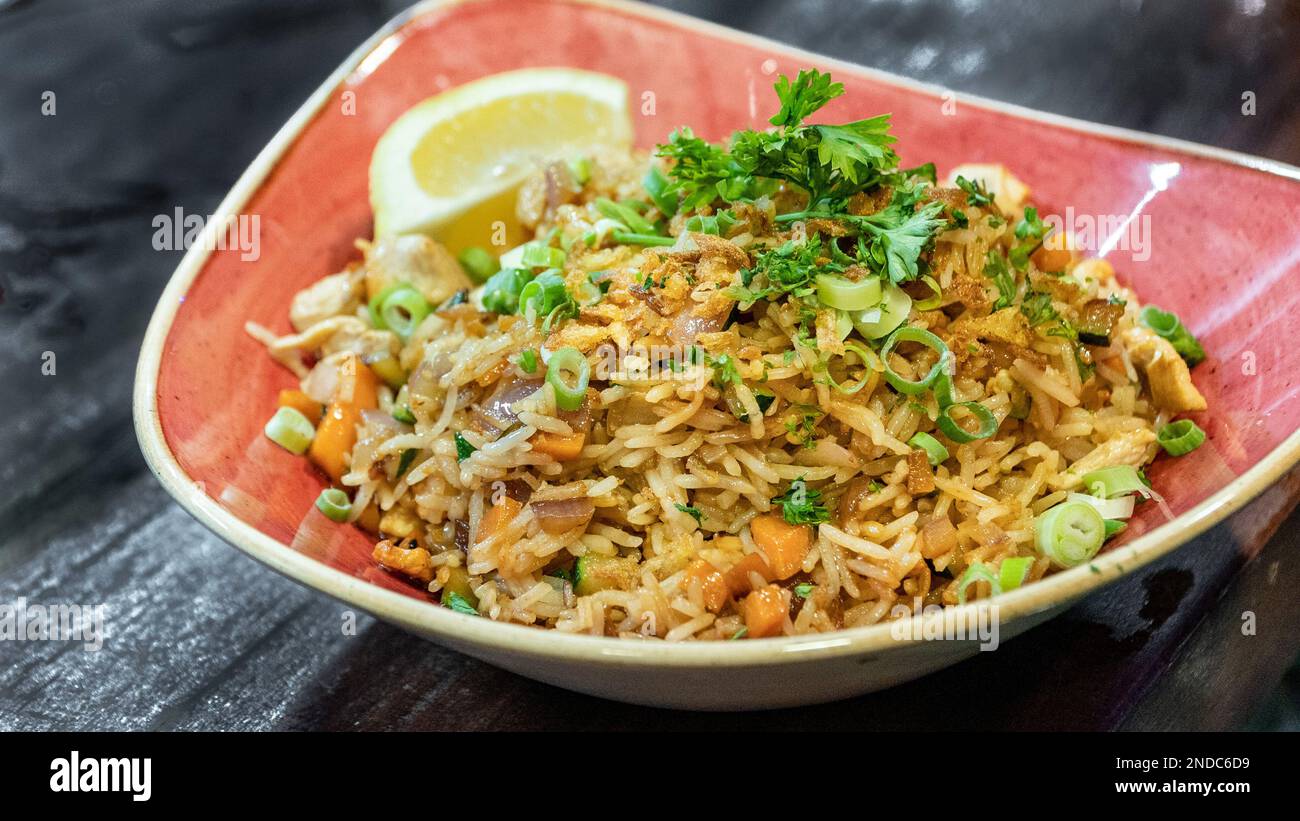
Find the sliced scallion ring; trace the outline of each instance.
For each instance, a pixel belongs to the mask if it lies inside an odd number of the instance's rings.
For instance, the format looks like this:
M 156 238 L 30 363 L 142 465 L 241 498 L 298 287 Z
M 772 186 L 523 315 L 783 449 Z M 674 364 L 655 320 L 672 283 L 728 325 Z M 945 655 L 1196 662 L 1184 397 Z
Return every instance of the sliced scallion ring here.
M 1134 492 L 1145 494 L 1149 491 L 1135 469 L 1128 465 L 1118 465 L 1089 472 L 1081 477 L 1081 482 L 1088 493 L 1099 498 L 1108 499 Z
M 1106 527 L 1102 516 L 1093 506 L 1079 501 L 1067 500 L 1052 507 L 1037 516 L 1034 523 L 1037 549 L 1059 568 L 1071 568 L 1090 560 L 1100 549 L 1106 537 Z
M 929 461 L 932 466 L 937 466 L 949 458 L 949 452 L 942 444 L 930 434 L 923 432 L 918 432 L 911 437 L 906 444 L 913 448 L 918 448 L 926 452 Z
M 1132 516 L 1135 504 L 1135 495 L 1127 495 L 1110 499 L 1104 499 L 1093 495 L 1077 493 L 1069 493 L 1066 499 L 1078 501 L 1092 505 L 1104 519 L 1115 520 L 1127 519 Z
M 574 411 L 581 406 L 585 398 L 590 376 L 590 366 L 586 359 L 575 347 L 564 347 L 554 352 L 547 362 L 546 381 L 552 385 L 556 395 L 556 404 L 561 410 Z M 565 372 L 572 376 L 573 382 L 566 382 Z
M 960 604 L 966 604 L 966 591 L 969 586 L 981 581 L 989 583 L 992 589 L 992 594 L 996 595 L 1002 592 L 999 578 L 986 566 L 979 562 L 973 562 L 958 580 L 957 585 L 958 600 Z
M 977 402 L 972 401 L 952 404 L 942 408 L 936 420 L 936 426 L 951 440 L 960 444 L 986 438 L 994 434 L 998 428 L 997 419 L 988 408 Z M 980 427 L 973 433 L 964 428 L 950 415 L 953 408 L 965 408 L 978 420 Z
M 998 577 L 1002 591 L 1005 592 L 1016 589 L 1022 585 L 1027 578 L 1034 560 L 1028 557 L 1011 557 L 1003 560 L 1000 565 Z
M 886 283 L 883 287 L 881 304 L 856 313 L 851 316 L 854 326 L 864 338 L 871 340 L 887 336 L 906 320 L 912 308 L 912 298 L 904 291 L 891 283 Z
M 549 270 L 539 274 L 522 288 L 519 297 L 519 312 L 526 314 L 531 312 L 533 316 L 547 317 L 556 307 L 569 300 L 564 278 L 557 271 Z
M 335 522 L 346 522 L 351 513 L 351 503 L 346 493 L 338 488 L 327 488 L 322 490 L 316 501 L 315 505 L 326 517 Z
M 1180 456 L 1191 452 L 1201 446 L 1207 437 L 1204 431 L 1193 421 L 1189 419 L 1181 419 L 1166 425 L 1160 429 L 1157 435 L 1157 441 L 1166 452 L 1172 456 Z
M 885 377 L 889 384 L 901 393 L 909 395 L 918 394 L 928 389 L 946 368 L 946 359 L 949 352 L 945 343 L 936 335 L 926 330 L 910 326 L 896 329 L 889 337 L 882 348 L 880 356 L 885 368 Z M 939 354 L 939 359 L 924 378 L 917 381 L 908 380 L 898 374 L 890 367 L 889 356 L 899 342 L 916 342 L 931 348 Z
M 855 342 L 849 342 L 844 345 L 846 353 L 853 353 L 867 369 L 867 373 L 855 383 L 847 386 L 836 381 L 826 368 L 826 376 L 827 380 L 834 389 L 843 394 L 850 395 L 857 393 L 867 385 L 877 367 L 879 360 L 875 353 L 865 346 Z
M 925 311 L 934 310 L 940 307 L 942 303 L 942 293 L 940 285 L 933 277 L 926 275 L 919 280 L 929 287 L 932 292 L 932 296 L 922 301 L 914 303 L 917 310 Z
M 290 452 L 300 456 L 306 452 L 315 435 L 315 428 L 307 417 L 293 407 L 281 406 L 266 424 L 264 428 L 265 435 L 274 442 Z
M 1127 529 L 1127 523 L 1123 521 L 1109 519 L 1104 520 L 1105 530 L 1105 539 L 1109 539 Z
M 822 303 L 832 308 L 848 311 L 863 311 L 879 304 L 882 297 L 881 281 L 875 277 L 865 277 L 857 281 L 835 274 L 818 274 L 816 278 L 817 296 Z
M 529 243 L 524 245 L 521 260 L 522 267 L 529 268 L 562 268 L 567 257 L 564 251 L 537 243 Z
M 394 290 L 384 299 L 380 311 L 384 326 L 396 333 L 401 340 L 406 341 L 431 311 L 431 307 L 420 292 L 409 286 Z

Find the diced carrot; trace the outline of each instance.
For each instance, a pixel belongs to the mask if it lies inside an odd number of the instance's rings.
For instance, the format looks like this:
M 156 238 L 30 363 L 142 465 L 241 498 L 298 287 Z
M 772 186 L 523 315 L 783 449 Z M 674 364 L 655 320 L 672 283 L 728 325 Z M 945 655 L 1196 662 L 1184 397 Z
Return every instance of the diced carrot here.
M 500 500 L 491 505 L 481 518 L 477 534 L 476 543 L 480 543 L 490 538 L 504 526 L 517 517 L 523 507 L 522 503 L 508 496 L 503 496 Z
M 770 569 L 762 554 L 755 552 L 745 556 L 728 570 L 724 575 L 730 594 L 736 597 L 742 596 L 750 592 L 753 588 L 750 578 L 750 573 L 756 573 L 766 580 L 770 581 L 774 578 Z
M 561 462 L 576 459 L 580 454 L 585 444 L 586 433 L 576 432 L 567 435 L 538 431 L 530 439 L 533 451 L 549 455 L 556 460 Z
M 1054 273 L 1064 270 L 1073 260 L 1072 248 L 1074 244 L 1073 238 L 1061 231 L 1048 236 L 1043 243 L 1030 257 L 1033 262 L 1041 271 Z
M 805 557 L 811 547 L 811 528 L 806 525 L 790 525 L 779 514 L 762 514 L 750 522 L 751 532 L 755 542 L 764 555 L 775 579 L 781 580 L 791 577 L 800 570 Z
M 749 594 L 742 602 L 742 610 L 747 630 L 746 638 L 758 638 L 779 635 L 782 630 L 783 623 L 788 613 L 788 607 L 780 589 L 775 585 L 768 585 Z
M 334 395 L 320 423 L 308 452 L 309 458 L 323 470 L 336 484 L 348 470 L 348 457 L 356 441 L 356 426 L 361 420 L 361 409 L 378 407 L 378 377 L 354 355 L 344 360 L 339 367 L 339 382 Z
M 290 407 L 300 412 L 315 425 L 319 423 L 324 412 L 324 406 L 312 399 L 300 390 L 292 389 L 287 389 L 279 391 L 278 405 L 282 407 Z
M 711 611 L 717 612 L 724 606 L 729 596 L 729 589 L 723 574 L 705 559 L 696 559 L 684 570 L 684 579 L 688 589 L 692 585 L 698 584 L 706 608 Z

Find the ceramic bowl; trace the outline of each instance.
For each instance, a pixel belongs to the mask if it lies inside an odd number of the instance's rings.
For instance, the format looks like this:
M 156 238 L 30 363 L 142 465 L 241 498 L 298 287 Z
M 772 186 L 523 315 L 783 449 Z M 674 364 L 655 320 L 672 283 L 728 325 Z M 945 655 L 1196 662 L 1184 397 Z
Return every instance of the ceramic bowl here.
M 242 329 L 248 319 L 288 333 L 287 308 L 294 292 L 355 258 L 354 239 L 371 235 L 366 171 L 375 141 L 394 118 L 426 96 L 485 75 L 526 66 L 571 66 L 623 77 L 635 98 L 637 142 L 648 148 L 683 123 L 712 140 L 764 120 L 774 75 L 812 66 L 832 70 L 848 91 L 825 112 L 832 121 L 892 112 L 905 165 L 934 160 L 942 173 L 962 162 L 1003 162 L 1031 186 L 1044 213 L 1111 216 L 1139 231 L 1103 250 L 1119 272 L 1146 300 L 1178 313 L 1210 354 L 1193 373 L 1211 409 L 1194 417 L 1209 436 L 1205 445 L 1187 457 L 1159 459 L 1148 473 L 1178 517 L 1168 523 L 1148 504 L 1123 538 L 1092 563 L 996 598 L 1001 642 L 1041 622 L 1089 592 L 1178 547 L 1263 491 L 1298 460 L 1300 346 L 1286 342 L 1300 307 L 1300 290 L 1287 287 L 1300 270 L 1300 240 L 1286 227 L 1300 223 L 1300 170 L 1257 158 L 1076 121 L 964 96 L 811 54 L 670 13 L 629 5 L 555 0 L 423 2 L 392 21 L 351 55 L 284 126 L 238 181 L 214 217 L 255 216 L 260 220 L 260 254 L 193 246 L 166 287 L 147 332 L 138 366 L 134 404 L 137 433 L 148 462 L 175 499 L 219 536 L 280 573 L 424 637 L 513 671 L 570 689 L 636 703 L 702 709 L 755 709 L 827 701 L 902 683 L 977 653 L 978 640 L 926 640 L 925 619 L 817 635 L 720 643 L 633 642 L 537 630 L 454 613 L 371 562 L 371 541 L 356 529 L 331 525 L 312 506 L 324 481 L 305 461 L 272 445 L 261 433 L 279 390 L 295 383 Z M 961 609 L 962 617 L 990 610 L 982 603 Z

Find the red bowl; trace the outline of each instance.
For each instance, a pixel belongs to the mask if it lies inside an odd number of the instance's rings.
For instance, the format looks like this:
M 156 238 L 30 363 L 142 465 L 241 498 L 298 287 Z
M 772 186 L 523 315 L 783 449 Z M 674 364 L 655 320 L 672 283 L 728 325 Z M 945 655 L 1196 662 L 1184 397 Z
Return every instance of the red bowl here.
M 1121 277 L 1147 301 L 1176 312 L 1203 343 L 1210 358 L 1193 371 L 1210 409 L 1193 417 L 1209 436 L 1204 446 L 1184 458 L 1159 458 L 1148 474 L 1179 518 L 1168 524 L 1152 505 L 1143 506 L 1128 533 L 1090 568 L 1077 568 L 998 599 L 1005 633 L 1035 622 L 1086 592 L 1179 545 L 1259 494 L 1297 461 L 1299 347 L 1285 342 L 1300 307 L 1300 291 L 1285 286 L 1300 270 L 1300 239 L 1285 227 L 1300 223 L 1300 170 L 1266 160 L 1081 122 L 964 96 L 817 56 L 670 13 L 618 4 L 544 0 L 421 3 L 392 22 L 355 52 L 298 111 L 238 181 L 213 222 L 240 215 L 260 220 L 260 256 L 192 247 L 166 288 L 148 330 L 138 368 L 135 402 L 137 433 L 151 466 L 174 496 L 222 537 L 284 573 L 396 623 L 519 671 L 576 689 L 632 700 L 680 706 L 719 706 L 710 670 L 728 672 L 727 706 L 760 706 L 826 700 L 911 678 L 968 653 L 919 649 L 886 655 L 912 644 L 880 626 L 834 634 L 707 646 L 638 643 L 554 634 L 452 614 L 430 602 L 427 594 L 374 567 L 365 534 L 327 522 L 312 504 L 324 482 L 306 462 L 269 443 L 261 433 L 279 390 L 296 384 L 242 328 L 250 320 L 287 334 L 287 309 L 294 292 L 357 257 L 352 242 L 371 233 L 366 171 L 375 142 L 395 117 L 430 94 L 485 75 L 528 66 L 568 66 L 618 75 L 632 90 L 637 142 L 649 148 L 681 123 L 712 139 L 765 120 L 774 75 L 812 66 L 833 70 L 847 92 L 828 106 L 827 118 L 858 118 L 891 111 L 905 165 L 934 160 L 942 173 L 962 162 L 1002 162 L 1030 186 L 1043 214 L 1129 217 L 1139 241 L 1104 250 Z M 887 675 L 866 675 L 852 663 L 840 674 L 836 662 L 878 653 L 895 658 Z M 783 667 L 795 661 L 827 664 L 809 684 L 790 686 L 800 675 Z M 736 692 L 736 672 L 744 667 L 751 681 Z M 668 670 L 668 687 L 650 682 Z

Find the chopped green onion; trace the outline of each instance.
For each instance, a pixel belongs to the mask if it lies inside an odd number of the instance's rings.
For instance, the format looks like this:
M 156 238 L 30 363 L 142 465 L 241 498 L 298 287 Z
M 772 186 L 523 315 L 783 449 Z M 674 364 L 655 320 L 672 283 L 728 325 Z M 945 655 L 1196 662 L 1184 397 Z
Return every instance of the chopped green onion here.
M 1089 472 L 1081 477 L 1081 482 L 1088 493 L 1099 498 L 1108 499 L 1134 492 L 1145 494 L 1149 492 L 1146 484 L 1142 482 L 1137 470 L 1128 465 L 1118 465 Z
M 515 268 L 504 268 L 485 282 L 481 302 L 486 311 L 502 314 L 514 314 L 518 308 L 520 292 L 531 279 L 531 275 L 526 271 Z
M 941 410 L 936 420 L 937 427 L 951 440 L 960 444 L 986 438 L 994 434 L 998 428 L 997 419 L 988 408 L 977 402 L 972 401 L 948 405 Z M 963 427 L 950 415 L 953 408 L 965 408 L 978 420 L 980 427 L 973 434 Z
M 568 160 L 566 164 L 575 183 L 580 186 L 585 186 L 590 179 L 590 162 L 588 158 L 584 156 L 578 156 Z
M 564 266 L 567 256 L 564 251 L 535 242 L 524 245 L 520 263 L 526 268 L 560 268 Z
M 463 596 L 453 591 L 445 591 L 442 604 L 455 612 L 467 615 L 478 616 L 479 614 L 476 608 Z
M 613 202 L 607 198 L 599 198 L 594 201 L 593 205 L 601 215 L 620 223 L 635 234 L 656 235 L 657 231 L 651 222 L 627 205 Z
M 815 585 L 811 583 L 801 583 L 793 588 L 794 593 L 801 598 L 808 598 L 815 588 Z
M 1128 525 L 1123 521 L 1111 519 L 1104 520 L 1105 532 L 1105 539 L 1109 539 L 1126 529 Z
M 497 259 L 488 251 L 480 247 L 470 247 L 465 249 L 459 254 L 458 259 L 462 267 L 473 281 L 477 284 L 485 283 L 500 267 Z
M 966 591 L 969 586 L 978 582 L 986 582 L 990 584 L 992 594 L 996 595 L 1002 592 L 999 579 L 992 571 L 980 562 L 973 562 L 958 580 L 957 585 L 958 600 L 960 604 L 966 604 Z
M 851 315 L 853 325 L 865 339 L 876 339 L 887 336 L 906 320 L 910 313 L 913 302 L 910 296 L 904 291 L 891 283 L 886 283 L 883 288 L 881 305 Z
M 392 415 L 396 420 L 409 424 L 415 424 L 415 419 L 409 407 L 409 389 L 407 385 L 402 385 L 393 401 Z
M 932 466 L 937 466 L 949 458 L 949 452 L 940 442 L 931 435 L 924 432 L 918 432 L 909 439 L 907 444 L 913 448 L 918 448 L 926 452 L 929 461 Z
M 557 271 L 547 270 L 538 275 L 521 290 L 519 297 L 519 312 L 524 313 L 532 312 L 534 316 L 547 317 L 556 308 L 571 300 L 563 278 Z
M 382 289 L 369 300 L 367 307 L 372 327 L 382 330 L 387 328 L 381 313 L 382 305 L 389 296 L 400 289 L 413 287 L 407 282 L 394 282 Z
M 1175 314 L 1164 311 L 1154 305 L 1148 305 L 1139 313 L 1139 321 L 1158 335 L 1169 341 L 1179 355 L 1190 365 L 1194 365 L 1204 360 L 1205 353 L 1202 347 L 1192 334 L 1188 331 Z
M 335 522 L 346 522 L 351 512 L 351 503 L 346 493 L 338 488 L 327 488 L 322 490 L 314 504 L 326 517 Z
M 945 369 L 946 359 L 951 355 L 946 345 L 939 337 L 928 331 L 910 326 L 905 326 L 894 331 L 885 342 L 880 354 L 885 370 L 885 377 L 889 384 L 901 393 L 909 395 L 918 394 L 928 389 Z M 899 342 L 917 342 L 931 348 L 939 354 L 939 359 L 924 378 L 918 381 L 907 380 L 892 370 L 888 357 Z
M 847 311 L 862 311 L 879 304 L 881 300 L 882 292 L 880 280 L 874 277 L 868 277 L 855 281 L 836 274 L 820 274 L 816 276 L 817 294 L 820 301 L 829 307 Z
M 393 291 L 384 299 L 380 311 L 384 326 L 396 333 L 403 341 L 407 341 L 419 325 L 430 313 L 431 307 L 420 292 L 412 287 L 408 286 Z
M 281 406 L 266 424 L 264 428 L 265 435 L 274 442 L 294 454 L 301 455 L 306 452 L 315 435 L 315 427 L 300 411 L 286 406 Z
M 1206 438 L 1205 432 L 1190 419 L 1182 419 L 1163 426 L 1157 434 L 1157 441 L 1167 453 L 1173 456 L 1180 456 L 1191 452 L 1201 446 Z
M 932 296 L 925 300 L 916 303 L 915 306 L 919 311 L 928 311 L 938 309 L 942 303 L 942 293 L 940 285 L 933 277 L 926 275 L 919 280 L 932 290 Z
M 1003 560 L 999 567 L 999 580 L 1002 592 L 1006 592 L 1020 587 L 1027 578 L 1034 560 L 1028 557 L 1011 557 Z
M 611 235 L 614 241 L 619 244 L 649 246 L 670 246 L 676 244 L 676 239 L 672 237 L 666 237 L 650 234 L 636 233 L 618 230 L 614 230 Z
M 677 196 L 675 192 L 668 191 L 669 181 L 657 166 L 652 165 L 643 179 L 642 184 L 660 212 L 670 218 L 677 212 Z
M 846 353 L 852 353 L 857 356 L 867 369 L 867 373 L 859 380 L 850 386 L 846 386 L 836 381 L 832 375 L 826 369 L 826 379 L 833 388 L 842 394 L 851 395 L 856 393 L 866 386 L 870 380 L 880 360 L 875 353 L 868 348 L 856 342 L 846 342 L 844 346 Z
M 536 372 L 538 362 L 536 352 L 532 349 L 524 349 L 519 356 L 519 366 L 521 370 L 528 374 L 532 374 Z
M 1100 513 L 1092 506 L 1083 502 L 1067 500 L 1052 507 L 1037 516 L 1034 523 L 1038 551 L 1060 568 L 1071 568 L 1091 559 L 1100 549 L 1105 539 L 1105 523 Z
M 457 460 L 459 462 L 464 460 L 477 450 L 460 432 L 455 432 L 453 437 L 457 453 Z
M 547 364 L 548 368 L 546 378 L 555 391 L 557 407 L 565 411 L 575 411 L 581 406 L 585 398 L 590 376 L 590 366 L 586 359 L 575 347 L 564 347 L 553 353 Z M 573 375 L 572 384 L 565 381 L 565 371 Z
M 395 474 L 395 478 L 400 478 L 410 467 L 415 457 L 418 453 L 418 449 L 412 448 L 403 450 L 399 458 L 399 463 Z

